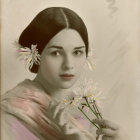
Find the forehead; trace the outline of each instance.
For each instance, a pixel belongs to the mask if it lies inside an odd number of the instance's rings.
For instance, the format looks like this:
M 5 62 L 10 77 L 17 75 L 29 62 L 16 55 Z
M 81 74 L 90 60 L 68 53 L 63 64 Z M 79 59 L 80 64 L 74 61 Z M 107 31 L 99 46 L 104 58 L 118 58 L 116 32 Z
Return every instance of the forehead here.
M 79 33 L 75 30 L 71 29 L 64 29 L 62 30 L 58 33 L 51 39 L 47 45 L 47 46 L 56 45 L 64 47 L 71 46 L 76 47 L 81 46 L 85 46 L 85 44 Z

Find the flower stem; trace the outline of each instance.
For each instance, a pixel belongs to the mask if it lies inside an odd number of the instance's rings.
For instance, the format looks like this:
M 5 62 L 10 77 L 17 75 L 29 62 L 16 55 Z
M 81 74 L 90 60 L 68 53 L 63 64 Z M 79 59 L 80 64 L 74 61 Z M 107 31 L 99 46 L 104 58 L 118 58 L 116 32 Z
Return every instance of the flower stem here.
M 83 114 L 91 123 L 92 124 L 97 128 L 99 129 L 99 127 L 94 123 L 90 120 L 90 119 L 79 106 L 78 108 Z
M 95 111 L 97 115 L 98 120 L 99 119 L 98 112 L 94 104 L 92 106 Z
M 94 100 L 93 102 L 98 114 L 99 115 L 101 119 L 103 119 L 100 112 L 99 111 L 97 106 L 95 102 L 97 101 Z
M 98 119 L 99 119 L 98 115 L 91 107 L 86 97 L 85 98 L 86 102 L 89 108 Z

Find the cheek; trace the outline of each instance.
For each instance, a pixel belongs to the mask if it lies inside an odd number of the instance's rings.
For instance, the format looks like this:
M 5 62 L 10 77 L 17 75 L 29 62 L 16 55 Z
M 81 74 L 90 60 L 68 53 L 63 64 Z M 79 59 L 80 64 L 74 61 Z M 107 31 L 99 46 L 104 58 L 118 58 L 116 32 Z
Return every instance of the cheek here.
M 87 60 L 83 58 L 83 59 L 80 60 L 76 62 L 76 68 L 80 73 L 85 65 L 86 61 Z
M 46 58 L 41 64 L 41 72 L 42 70 L 44 74 L 49 75 L 53 75 L 58 72 L 58 67 L 57 63 L 53 60 L 48 59 Z

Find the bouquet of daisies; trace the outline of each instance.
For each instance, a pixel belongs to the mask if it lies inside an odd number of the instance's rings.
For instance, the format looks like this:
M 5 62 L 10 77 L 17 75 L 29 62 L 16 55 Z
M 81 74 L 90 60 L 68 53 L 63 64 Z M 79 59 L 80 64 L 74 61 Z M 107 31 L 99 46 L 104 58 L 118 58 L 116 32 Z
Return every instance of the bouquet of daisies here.
M 65 105 L 76 106 L 78 110 L 82 113 L 91 124 L 98 129 L 101 127 L 99 126 L 92 121 L 94 117 L 95 120 L 96 119 L 103 119 L 102 115 L 99 109 L 100 108 L 102 108 L 102 100 L 105 98 L 102 96 L 102 92 L 97 89 L 97 84 L 93 84 L 93 82 L 92 80 L 86 81 L 86 80 L 77 88 L 73 89 L 73 93 L 72 96 L 69 96 L 63 100 L 63 104 Z M 90 114 L 85 111 L 86 110 L 90 111 L 93 115 L 94 116 L 91 121 L 90 117 L 87 115 Z M 100 136 L 97 136 L 97 140 L 98 138 Z

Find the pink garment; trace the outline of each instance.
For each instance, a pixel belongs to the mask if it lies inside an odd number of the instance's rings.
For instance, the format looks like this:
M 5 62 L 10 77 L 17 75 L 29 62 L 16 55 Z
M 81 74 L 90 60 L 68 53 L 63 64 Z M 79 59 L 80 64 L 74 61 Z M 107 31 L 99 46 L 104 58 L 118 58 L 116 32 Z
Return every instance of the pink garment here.
M 46 111 L 50 101 L 50 97 L 45 93 L 39 84 L 34 82 L 30 80 L 26 80 L 16 86 L 15 88 L 7 92 L 2 98 L 2 108 L 5 112 L 10 114 L 16 118 L 17 118 L 16 124 L 13 125 L 13 121 L 12 123 L 12 127 L 17 128 L 17 125 L 21 127 L 23 130 L 23 128 L 27 128 L 25 132 L 28 132 L 27 129 L 32 133 L 36 135 L 41 139 L 46 138 L 44 139 L 48 138 L 50 140 L 63 140 L 62 135 L 58 129 L 56 129 L 56 125 L 52 122 L 50 120 L 51 124 L 48 123 L 49 118 L 48 118 L 44 116 L 44 112 Z M 21 123 L 17 123 L 19 119 Z
M 6 113 L 10 114 L 14 119 L 9 120 L 13 135 L 14 139 L 15 140 L 64 140 L 65 138 L 63 132 L 60 131 L 54 122 L 51 121 L 51 118 L 47 118 L 49 117 L 43 114 L 46 113 L 47 108 L 51 99 L 50 98 L 42 88 L 39 84 L 27 79 L 28 80 L 26 80 L 19 84 L 13 89 L 7 92 L 2 98 L 2 110 Z M 78 120 L 76 123 L 82 124 L 85 128 L 89 129 L 89 126 L 87 121 L 85 121 L 84 117 L 78 116 L 73 116 L 75 119 L 75 121 Z
M 15 118 L 16 119 L 12 119 L 11 124 L 12 132 L 14 136 L 14 140 L 39 140 L 39 138 L 38 138 L 28 129 L 19 121 Z M 89 125 L 89 124 L 85 118 L 81 116 L 75 116 L 74 118 L 80 122 L 78 123 L 80 123 L 84 126 L 86 126 L 84 127 L 88 130 L 90 126 Z
M 21 123 L 16 119 L 14 120 L 12 120 L 11 125 L 12 131 L 14 138 L 14 140 L 23 140 L 21 139 L 26 140 L 39 140 L 39 138 L 38 138 L 32 133 L 30 133 L 32 132 L 28 130 L 30 129 L 28 129 Z
M 82 116 L 83 114 L 75 116 L 74 117 L 75 119 L 87 129 L 85 130 L 89 130 L 90 129 L 90 125 L 87 119 L 86 120 L 84 116 Z

